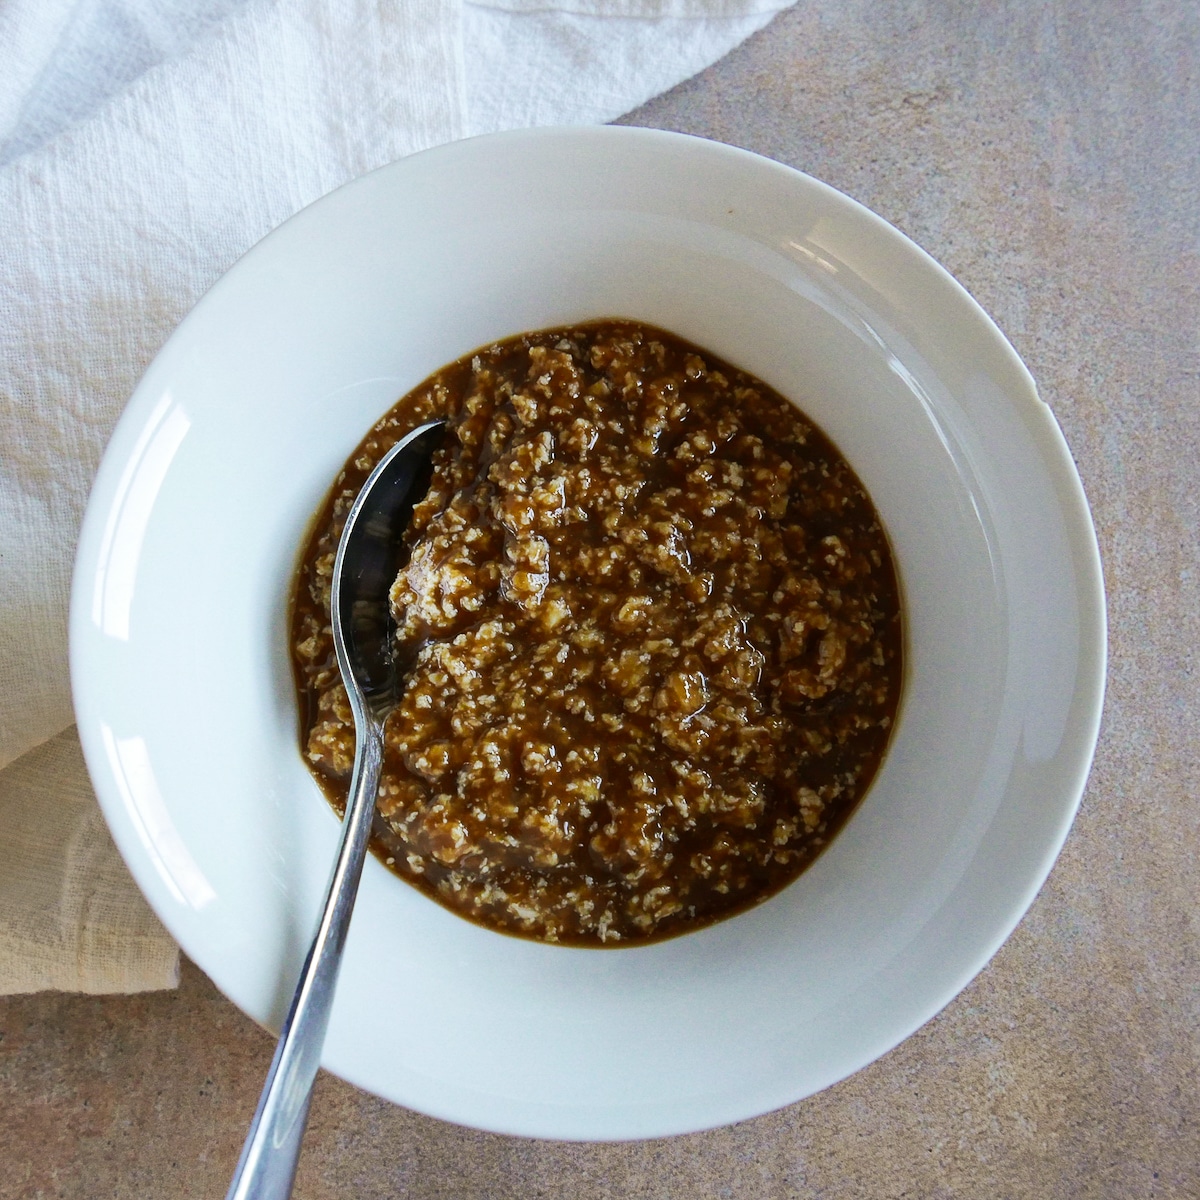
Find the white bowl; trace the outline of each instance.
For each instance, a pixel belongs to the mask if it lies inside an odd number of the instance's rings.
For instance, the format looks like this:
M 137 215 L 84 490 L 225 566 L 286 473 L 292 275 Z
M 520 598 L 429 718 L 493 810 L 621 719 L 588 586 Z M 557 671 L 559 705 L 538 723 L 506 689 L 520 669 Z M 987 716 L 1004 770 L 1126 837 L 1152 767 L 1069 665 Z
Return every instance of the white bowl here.
M 660 324 L 756 374 L 801 405 L 837 443 L 868 487 L 894 541 L 907 612 L 907 685 L 893 743 L 872 790 L 828 851 L 792 885 L 760 908 L 696 933 L 645 947 L 591 952 L 506 938 L 458 918 L 368 860 L 323 1059 L 333 1073 L 422 1112 L 490 1130 L 554 1138 L 619 1139 L 685 1132 L 749 1117 L 814 1093 L 869 1063 L 925 1023 L 984 966 L 1033 900 L 1067 833 L 1086 778 L 1100 717 L 1105 659 L 1104 603 L 1098 554 L 1083 492 L 1059 429 L 1013 349 L 963 289 L 903 235 L 842 194 L 778 163 L 711 142 L 626 127 L 520 132 L 453 144 L 375 171 L 304 210 L 250 251 L 197 305 L 153 362 L 117 427 L 97 479 L 81 537 L 70 621 L 77 720 L 94 783 L 118 846 L 153 907 L 190 957 L 252 1018 L 277 1028 L 309 937 L 337 838 L 336 820 L 301 761 L 285 624 L 288 589 L 305 527 L 346 455 L 389 404 L 435 369 L 486 342 L 525 330 L 614 315 Z

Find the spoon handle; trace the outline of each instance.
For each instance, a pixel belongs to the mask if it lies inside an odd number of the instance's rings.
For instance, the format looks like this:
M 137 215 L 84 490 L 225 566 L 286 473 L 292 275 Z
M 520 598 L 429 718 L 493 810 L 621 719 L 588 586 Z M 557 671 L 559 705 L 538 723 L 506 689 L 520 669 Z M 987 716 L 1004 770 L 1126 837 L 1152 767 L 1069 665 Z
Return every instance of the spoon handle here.
M 285 1200 L 290 1195 L 343 951 L 369 840 L 382 763 L 382 727 L 370 721 L 359 723 L 355 764 L 337 857 L 329 883 L 324 908 L 297 984 L 260 1100 L 225 1200 Z

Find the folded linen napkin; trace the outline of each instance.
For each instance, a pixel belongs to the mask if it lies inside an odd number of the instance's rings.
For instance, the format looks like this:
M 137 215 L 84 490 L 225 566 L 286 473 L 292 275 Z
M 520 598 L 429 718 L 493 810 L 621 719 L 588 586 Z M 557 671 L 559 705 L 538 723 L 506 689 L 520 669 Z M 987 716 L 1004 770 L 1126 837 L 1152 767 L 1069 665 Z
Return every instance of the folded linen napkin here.
M 417 150 L 470 134 L 540 124 L 611 120 L 706 66 L 764 24 L 782 4 L 766 0 L 288 0 L 62 0 L 0 0 L 0 493 L 0 769 L 0 928 L 0 993 L 56 988 L 86 991 L 139 990 L 174 984 L 175 947 L 145 907 L 100 822 L 73 733 L 67 665 L 66 613 L 74 545 L 87 494 L 108 433 L 155 350 L 205 289 L 248 247 L 302 206 L 356 175 Z

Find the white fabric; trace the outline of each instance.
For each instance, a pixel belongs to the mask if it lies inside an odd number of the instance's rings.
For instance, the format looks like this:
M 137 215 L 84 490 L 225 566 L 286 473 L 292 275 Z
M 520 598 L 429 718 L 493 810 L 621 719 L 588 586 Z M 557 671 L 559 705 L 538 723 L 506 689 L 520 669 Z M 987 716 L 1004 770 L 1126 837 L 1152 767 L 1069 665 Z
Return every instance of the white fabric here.
M 130 992 L 173 987 L 178 980 L 178 955 L 174 945 L 136 889 L 112 841 L 88 783 L 77 738 L 69 729 L 26 755 L 0 775 L 0 993 L 11 994 L 51 989 L 90 992 Z
M 708 66 L 772 19 L 773 11 L 753 11 L 755 0 L 750 0 L 747 13 L 732 16 L 647 18 L 603 16 L 581 12 L 554 11 L 540 4 L 535 12 L 507 12 L 501 3 L 464 5 L 467 125 L 472 134 L 540 125 L 609 122 Z M 715 10 L 733 10 L 739 5 L 712 0 Z M 577 0 L 571 8 L 600 8 Z M 634 7 L 613 0 L 613 7 Z
M 4 57 L 4 69 L 0 76 L 0 165 L 44 143 L 72 123 L 89 115 L 104 101 L 153 66 L 185 51 L 201 33 L 244 4 L 247 0 L 176 0 L 166 3 L 148 3 L 144 0 L 38 0 L 34 3 L 8 1 L 0 5 L 0 48 L 13 48 Z
M 446 0 L 0 0 L 0 768 L 70 725 L 66 616 L 73 548 L 88 490 L 111 426 L 158 346 L 203 291 L 249 246 L 299 208 L 354 176 L 413 151 L 472 133 L 536 124 L 609 121 L 699 70 L 766 22 L 778 5 L 765 0 L 500 0 L 470 4 Z M 29 801 L 48 805 L 85 787 L 78 756 L 58 754 L 40 764 L 48 782 Z M 4 893 L 0 937 L 22 921 L 17 894 Z
M 784 6 L 769 0 L 548 0 L 485 0 L 489 7 L 500 10 L 529 13 L 552 10 L 577 14 L 612 17 L 658 18 L 662 17 L 703 18 L 740 17 L 752 14 L 772 13 Z

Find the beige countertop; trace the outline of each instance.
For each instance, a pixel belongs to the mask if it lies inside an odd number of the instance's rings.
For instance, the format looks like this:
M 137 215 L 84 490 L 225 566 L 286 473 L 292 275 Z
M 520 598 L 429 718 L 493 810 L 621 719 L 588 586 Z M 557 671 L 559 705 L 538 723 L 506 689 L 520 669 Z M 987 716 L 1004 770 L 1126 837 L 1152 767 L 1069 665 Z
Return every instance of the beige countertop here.
M 1111 632 L 1109 697 L 1094 772 L 1063 854 L 1032 909 L 990 966 L 933 1021 L 879 1062 L 810 1100 L 728 1129 L 649 1143 L 592 1146 L 540 1143 L 477 1133 L 404 1111 L 324 1075 L 318 1086 L 296 1193 L 299 1197 L 528 1198 L 706 1197 L 903 1198 L 1200 1197 L 1200 869 L 1197 549 L 1200 518 L 1200 7 L 1182 2 L 1117 3 L 811 0 L 786 13 L 723 62 L 627 118 L 742 145 L 802 169 L 851 194 L 905 231 L 953 272 L 994 317 L 1027 362 L 1067 435 L 1093 508 L 1107 575 Z M 0 1001 L 0 1197 L 222 1196 L 273 1047 L 271 1041 L 186 963 L 179 992 L 107 999 L 46 994 Z

